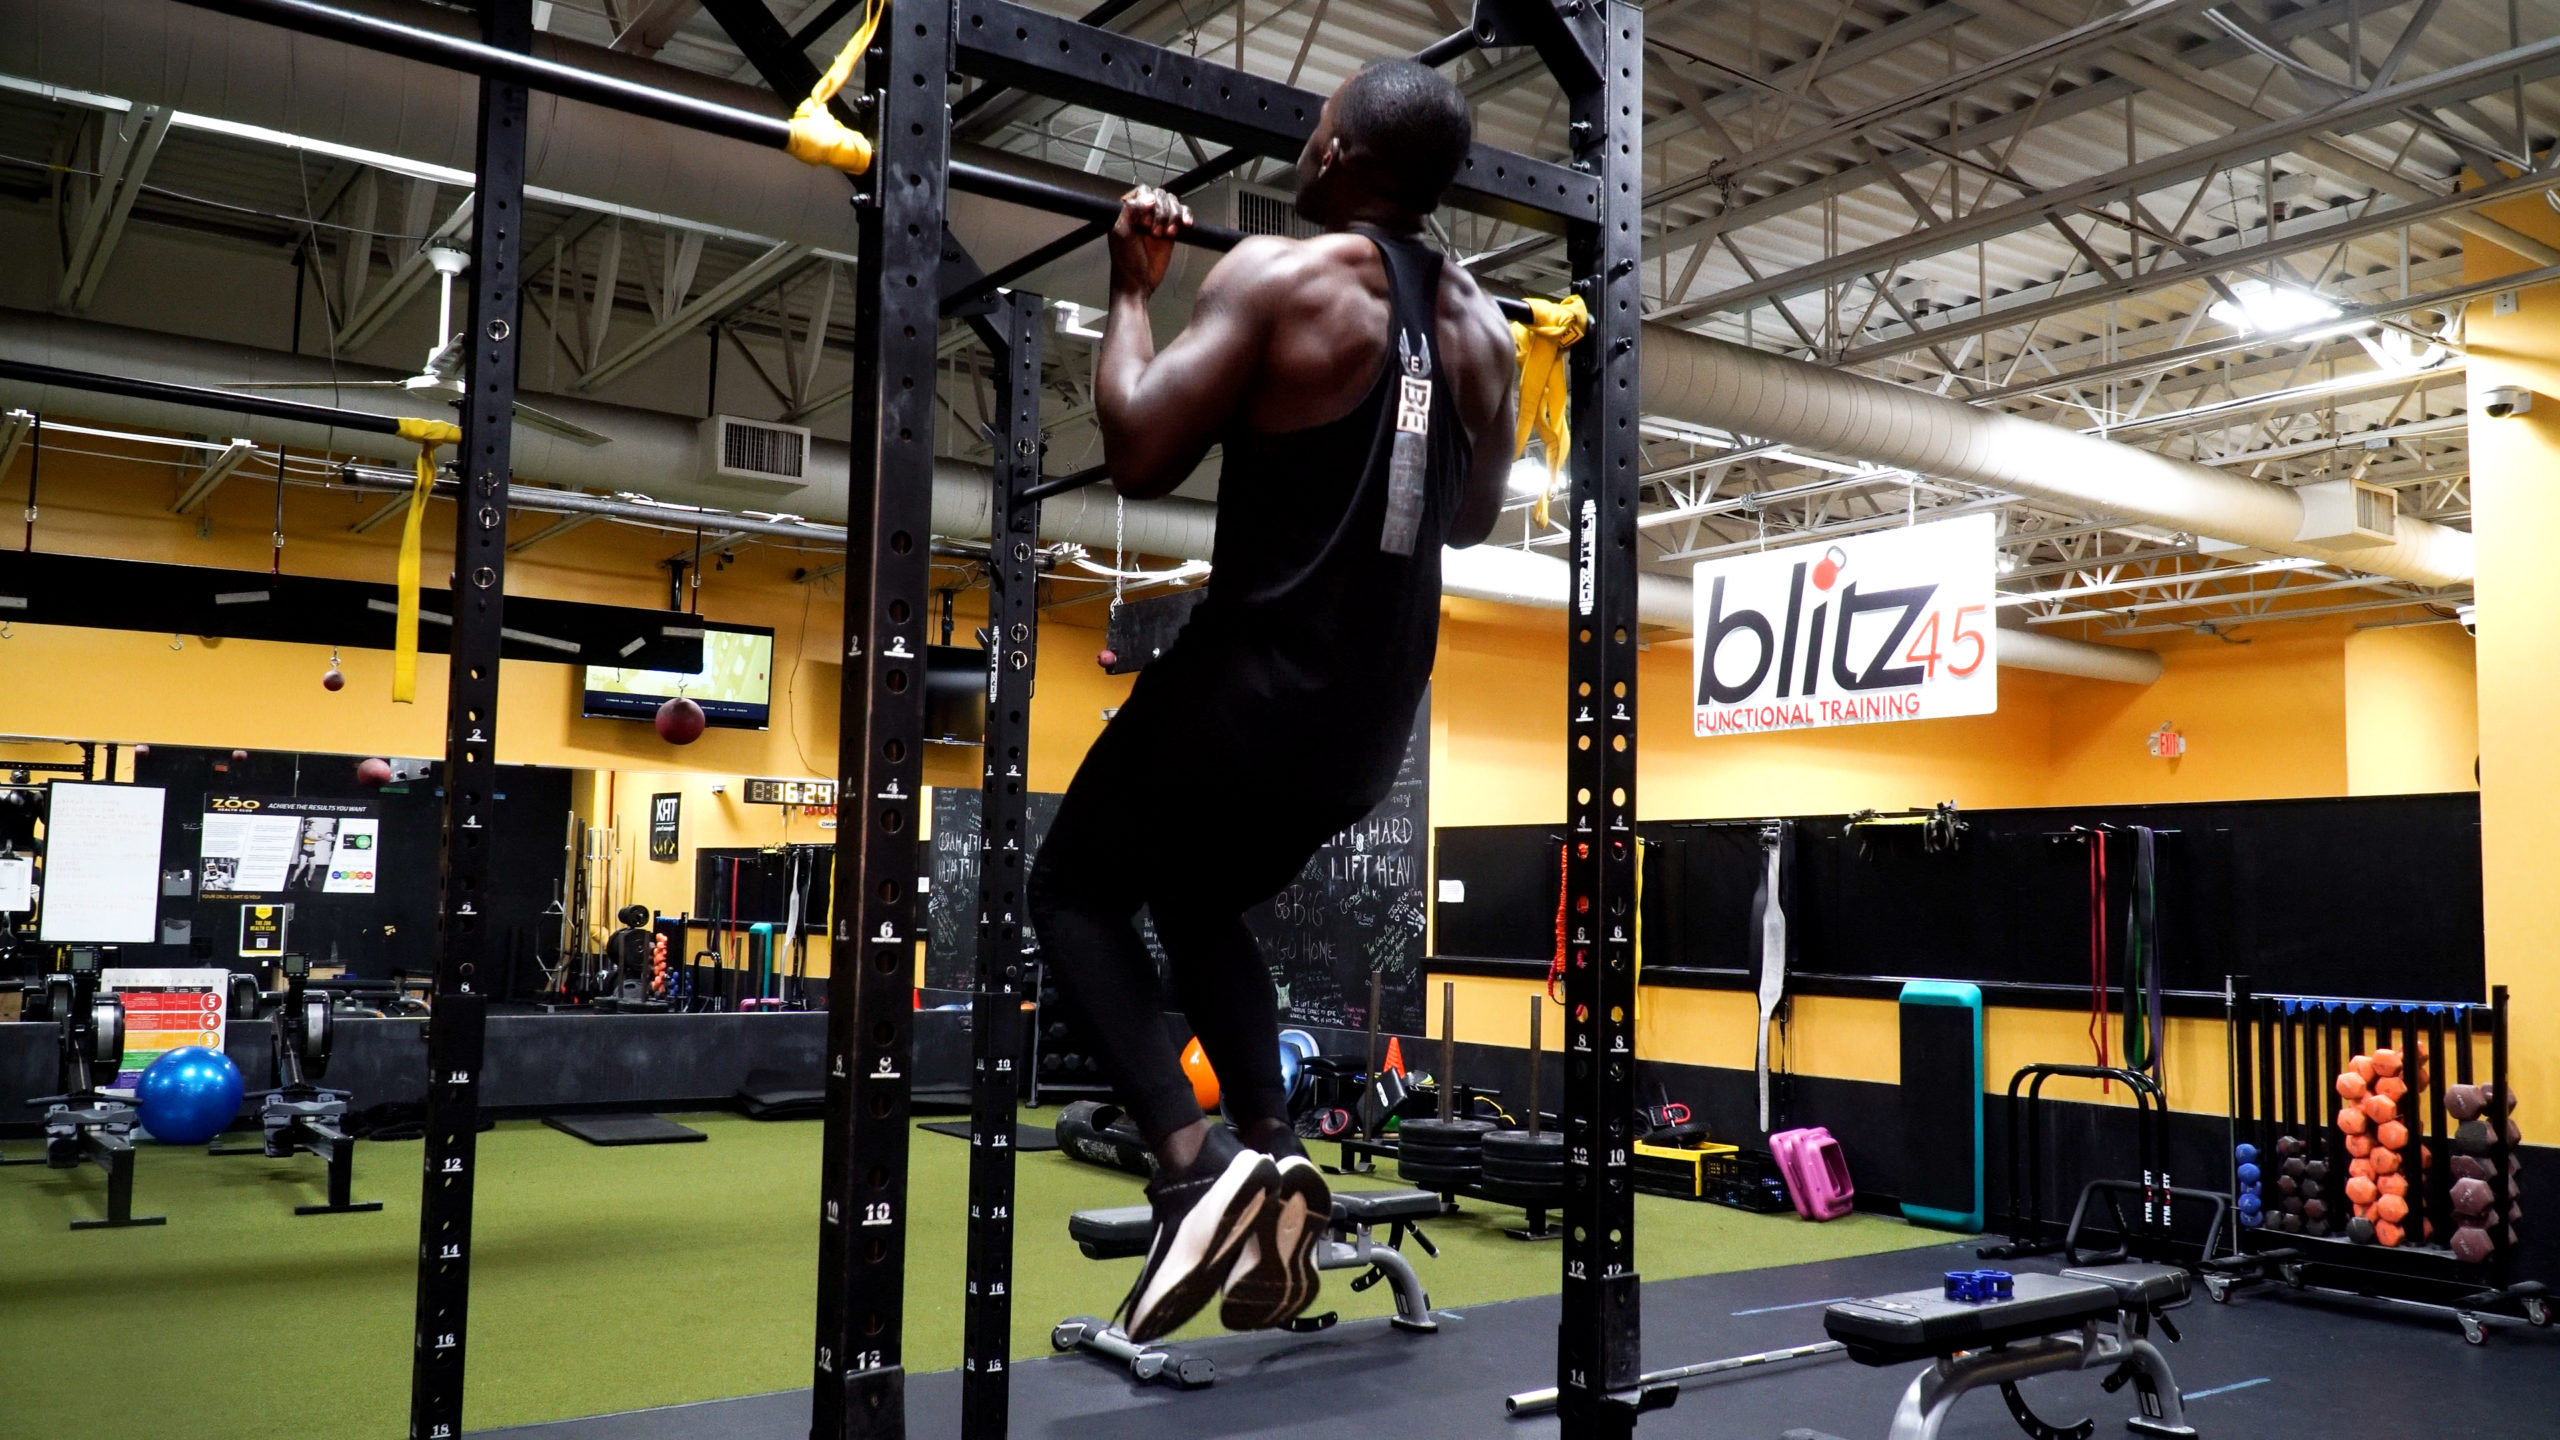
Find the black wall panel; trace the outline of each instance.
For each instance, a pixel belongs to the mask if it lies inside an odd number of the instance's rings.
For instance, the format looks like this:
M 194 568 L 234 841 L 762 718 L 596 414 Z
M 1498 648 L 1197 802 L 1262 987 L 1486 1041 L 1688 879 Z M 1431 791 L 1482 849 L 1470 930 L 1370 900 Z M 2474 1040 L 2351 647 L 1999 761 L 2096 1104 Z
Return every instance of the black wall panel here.
M 2120 982 L 2124 911 L 2133 871 L 2132 825 L 2157 830 L 2158 915 L 2167 988 L 2218 995 L 2225 974 L 2248 973 L 2262 991 L 2472 1002 L 2485 1001 L 2477 795 L 2455 794 L 1969 811 L 1959 846 L 1931 853 L 1916 827 L 1853 826 L 1844 815 L 1796 817 L 1798 860 L 1790 906 L 1794 972 L 1805 978 L 1922 977 L 2085 994 L 2089 976 L 2089 852 L 2086 828 L 2115 827 L 2108 844 L 2110 974 Z M 1741 983 L 1750 897 L 1758 881 L 1756 826 L 1731 822 L 1648 822 L 1641 830 L 1658 848 L 1647 874 L 1645 956 L 1648 973 L 1667 980 L 1686 970 L 1711 983 Z M 1467 901 L 1436 905 L 1438 955 L 1544 961 L 1551 955 L 1556 880 L 1550 826 L 1447 827 L 1438 832 L 1439 876 L 1465 878 Z

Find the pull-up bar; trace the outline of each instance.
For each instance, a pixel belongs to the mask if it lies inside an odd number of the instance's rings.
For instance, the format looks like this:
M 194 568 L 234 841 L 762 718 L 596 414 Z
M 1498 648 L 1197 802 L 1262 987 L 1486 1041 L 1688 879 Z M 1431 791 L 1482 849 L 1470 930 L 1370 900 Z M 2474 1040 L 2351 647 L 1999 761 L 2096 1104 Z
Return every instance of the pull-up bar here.
M 274 25 L 305 34 L 476 75 L 483 80 L 511 84 L 774 149 L 788 148 L 789 122 L 482 43 L 305 0 L 183 0 L 195 7 Z
M 1056 214 L 1090 220 L 1106 228 L 1120 213 L 1121 201 L 955 159 L 949 164 L 949 183 L 953 189 Z M 1221 251 L 1229 250 L 1246 238 L 1247 231 L 1210 223 L 1195 223 L 1185 227 L 1174 237 L 1180 242 Z M 1506 318 L 1524 323 L 1533 321 L 1527 302 L 1507 297 L 1494 297 Z
M 0 358 L 0 377 L 29 383 L 310 424 L 384 435 L 400 434 L 400 421 L 395 417 L 300 402 L 255 396 L 212 388 L 157 382 Z

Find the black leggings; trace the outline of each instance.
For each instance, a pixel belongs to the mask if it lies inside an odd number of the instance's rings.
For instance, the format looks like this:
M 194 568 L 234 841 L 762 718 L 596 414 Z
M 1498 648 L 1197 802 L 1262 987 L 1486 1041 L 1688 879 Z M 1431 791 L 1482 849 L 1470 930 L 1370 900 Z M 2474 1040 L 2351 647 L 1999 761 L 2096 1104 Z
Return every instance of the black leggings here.
M 1152 742 L 1131 706 L 1108 726 L 1080 767 L 1035 860 L 1028 905 L 1045 961 L 1120 1100 L 1152 1145 L 1204 1117 L 1165 1025 L 1158 969 L 1136 927 L 1136 911 L 1145 905 L 1168 959 L 1173 990 L 1220 1082 L 1223 1110 L 1239 1131 L 1288 1117 L 1279 1077 L 1277 996 L 1267 964 L 1242 916 L 1286 887 L 1325 839 L 1358 819 L 1369 806 L 1286 790 L 1244 766 L 1207 764 Z

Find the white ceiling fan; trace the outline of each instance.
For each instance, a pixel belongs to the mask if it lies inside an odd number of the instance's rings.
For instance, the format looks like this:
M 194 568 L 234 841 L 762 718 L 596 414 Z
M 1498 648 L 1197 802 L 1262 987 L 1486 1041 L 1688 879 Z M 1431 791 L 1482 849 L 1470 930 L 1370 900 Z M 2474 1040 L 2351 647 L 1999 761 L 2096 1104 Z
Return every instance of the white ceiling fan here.
M 224 387 L 239 390 L 294 390 L 364 388 L 396 388 L 458 406 L 466 391 L 460 373 L 463 357 L 463 335 L 452 327 L 454 280 L 469 264 L 468 256 L 459 249 L 432 245 L 423 254 L 438 275 L 440 290 L 437 335 L 447 337 L 431 349 L 420 374 L 394 381 L 355 381 L 240 382 Z M 609 443 L 609 437 L 520 401 L 513 406 L 517 421 L 590 447 Z

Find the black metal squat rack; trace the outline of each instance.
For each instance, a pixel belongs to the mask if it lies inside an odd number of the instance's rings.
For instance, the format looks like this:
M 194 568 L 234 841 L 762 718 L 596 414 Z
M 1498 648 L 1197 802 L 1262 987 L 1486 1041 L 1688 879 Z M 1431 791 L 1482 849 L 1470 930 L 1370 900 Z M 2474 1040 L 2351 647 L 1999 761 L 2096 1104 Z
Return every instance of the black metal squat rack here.
M 2208 1291 L 2219 1302 L 2243 1286 L 2263 1283 L 2344 1293 L 2450 1313 L 2470 1343 L 2482 1344 L 2492 1322 L 2550 1323 L 2543 1284 L 2516 1280 L 2511 1161 L 2517 1148 L 2507 1139 L 2508 991 L 2493 985 L 2489 1004 L 2418 1002 L 2253 993 L 2245 976 L 2227 980 L 2232 1145 L 2252 1144 L 2267 1175 L 2277 1174 L 2279 1138 L 2302 1141 L 2304 1163 L 2325 1165 L 2327 1218 L 2284 1231 L 2266 1223 L 2238 1230 L 2239 1256 L 2209 1264 Z M 2398 1049 L 2409 1081 L 2398 1111 L 2407 1133 L 2396 1172 L 2408 1176 L 2406 1242 L 2395 1247 L 2356 1242 L 2346 1235 L 2343 1189 L 2349 1166 L 2334 1083 L 2352 1057 L 2373 1047 Z M 2466 1265 L 2446 1244 L 2459 1222 L 2452 1207 L 2454 1134 L 2445 1105 L 2446 1086 L 2476 1084 L 2475 1041 L 2485 1035 L 2489 1045 L 2488 1143 L 2482 1154 L 2492 1198 L 2487 1227 L 2497 1242 L 2485 1262 Z M 2421 1052 L 2433 1068 L 2424 1086 L 2414 1078 Z
M 858 257 L 835 921 L 812 1434 L 818 1440 L 905 1434 L 902 1350 L 911 1002 L 937 328 L 964 307 L 1004 368 L 1008 401 L 995 472 L 997 544 L 983 834 L 997 844 L 1021 821 L 1019 758 L 1026 749 L 1036 502 L 1099 473 L 1039 479 L 1037 297 L 999 294 L 1002 282 L 1052 258 L 1053 246 L 983 273 L 946 235 L 945 204 L 953 188 L 1103 223 L 1112 204 L 951 158 L 952 79 L 1021 89 L 1229 147 L 1174 183 L 1181 190 L 1260 157 L 1293 160 L 1316 123 L 1323 96 L 1005 0 L 890 0 L 855 101 L 837 114 L 873 139 L 877 157 L 851 193 Z M 1567 1071 L 1560 1117 L 1569 1148 L 1557 1372 L 1564 1434 L 1621 1437 L 1676 1390 L 1641 1384 L 1632 1169 L 1636 733 L 1632 717 L 1637 679 L 1635 554 L 1643 16 L 1625 0 L 1479 0 L 1473 22 L 1418 57 L 1439 64 L 1480 46 L 1534 49 L 1569 104 L 1571 163 L 1560 165 L 1478 144 L 1451 195 L 1451 203 L 1561 234 L 1592 326 L 1572 354 L 1570 492 L 1576 579 L 1569 624 Z M 531 57 L 530 0 L 483 0 L 479 43 L 302 0 L 188 0 L 211 9 L 474 74 L 482 80 L 457 532 L 442 873 L 410 1432 L 414 1440 L 456 1440 L 461 1431 L 478 1093 L 489 963 L 482 810 L 492 792 L 528 91 L 533 89 L 782 150 L 787 122 Z M 1017 1004 L 1026 975 L 1018 923 L 1021 868 L 983 864 L 963 1433 L 992 1438 L 1005 1432 L 1015 1030 L 986 1020 Z M 816 67 L 760 0 L 707 0 L 706 6 L 782 97 L 805 93 Z M 1187 238 L 1221 249 L 1239 237 L 1204 225 Z M 1580 705 L 1599 691 L 1625 705 Z

